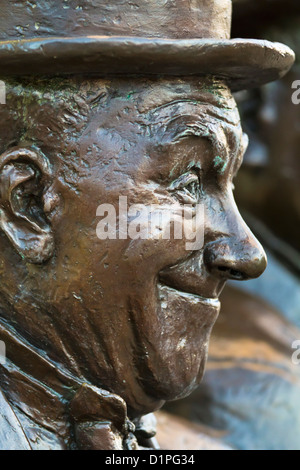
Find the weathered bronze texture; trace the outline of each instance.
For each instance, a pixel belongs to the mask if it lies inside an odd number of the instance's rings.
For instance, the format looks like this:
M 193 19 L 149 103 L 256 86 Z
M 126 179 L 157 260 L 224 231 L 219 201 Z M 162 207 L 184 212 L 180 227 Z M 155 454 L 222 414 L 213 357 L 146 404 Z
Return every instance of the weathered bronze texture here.
M 231 0 L 170 0 L 164 1 L 140 0 L 138 4 L 132 4 L 123 0 L 119 0 L 112 5 L 100 0 L 84 0 L 79 7 L 75 1 L 54 0 L 39 2 L 31 0 L 12 2 L 8 0 L 2 0 L 0 27 L 2 41 L 0 41 L 0 59 L 2 75 L 21 74 L 63 74 L 84 73 L 102 75 L 125 75 L 132 74 L 155 75 L 159 74 L 183 76 L 192 75 L 200 76 L 211 75 L 222 77 L 230 84 L 232 90 L 253 87 L 275 80 L 287 72 L 293 61 L 294 55 L 290 49 L 280 44 L 266 41 L 230 39 L 231 13 Z
M 7 347 L 7 361 L 1 368 L 2 419 L 8 427 L 0 441 L 1 447 L 24 448 L 135 449 L 139 446 L 155 447 L 153 422 L 150 414 L 168 401 L 188 395 L 202 379 L 210 333 L 219 312 L 219 296 L 227 279 L 244 280 L 259 276 L 266 267 L 266 254 L 239 214 L 232 193 L 232 181 L 241 164 L 247 141 L 242 131 L 238 111 L 230 90 L 263 83 L 282 76 L 293 63 L 294 53 L 286 46 L 258 41 L 229 40 L 231 1 L 201 2 L 141 2 L 141 9 L 123 1 L 108 8 L 103 1 L 82 2 L 82 10 L 74 10 L 72 2 L 27 2 L 4 2 L 1 24 L 0 62 L 7 89 L 7 103 L 1 109 L 0 160 L 1 336 Z M 202 205 L 205 217 L 197 228 L 204 233 L 204 243 L 197 251 L 186 249 L 187 238 L 162 237 L 167 220 L 162 217 L 162 225 L 145 239 L 118 236 L 100 240 L 97 234 L 99 205 L 108 204 L 118 210 L 121 195 L 129 206 L 140 204 L 151 206 L 154 217 L 174 206 L 189 205 L 189 220 L 197 222 L 196 207 Z

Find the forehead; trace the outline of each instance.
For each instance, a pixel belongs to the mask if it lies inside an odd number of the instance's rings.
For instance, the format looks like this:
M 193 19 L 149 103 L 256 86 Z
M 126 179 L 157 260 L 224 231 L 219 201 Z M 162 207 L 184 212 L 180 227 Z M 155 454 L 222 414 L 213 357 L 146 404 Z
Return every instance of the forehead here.
M 137 113 L 145 117 L 153 117 L 153 113 L 160 111 L 167 113 L 172 111 L 171 105 L 192 103 L 201 106 L 214 107 L 222 111 L 225 118 L 231 120 L 235 125 L 239 121 L 236 103 L 229 89 L 225 83 L 212 77 L 201 78 L 187 77 L 183 79 L 171 77 L 162 79 L 116 79 L 106 83 L 106 89 L 107 103 L 106 111 L 119 111 L 124 107 L 128 110 L 132 111 L 135 109 Z
M 122 126 L 130 135 L 130 129 L 134 123 L 135 127 L 139 126 L 166 122 L 170 119 L 179 116 L 198 114 L 200 119 L 208 113 L 215 114 L 220 119 L 237 125 L 239 118 L 235 102 L 227 86 L 223 82 L 212 77 L 200 78 L 188 77 L 181 79 L 172 77 L 164 78 L 136 78 L 136 77 L 104 79 L 90 78 L 84 79 L 79 77 L 75 79 L 61 79 L 57 83 L 52 80 L 34 81 L 24 86 L 13 86 L 13 94 L 22 101 L 21 107 L 34 124 L 34 128 L 46 127 L 51 129 L 60 126 L 74 138 L 74 132 L 79 137 L 98 128 L 115 129 L 121 131 Z M 37 134 L 47 136 L 47 132 Z
M 28 131 L 26 137 L 28 141 L 34 133 L 36 137 L 51 140 L 51 145 L 68 146 L 70 142 L 82 152 L 86 146 L 86 152 L 94 143 L 100 152 L 96 152 L 100 160 L 105 156 L 101 150 L 108 142 L 110 150 L 117 151 L 119 147 L 124 149 L 124 142 L 134 145 L 142 144 L 148 139 L 155 143 L 174 138 L 178 132 L 188 132 L 199 134 L 199 127 L 204 126 L 209 131 L 211 139 L 222 136 L 221 127 L 231 128 L 236 135 L 240 133 L 239 116 L 235 101 L 225 83 L 212 77 L 197 78 L 193 77 L 177 78 L 172 77 L 162 78 L 138 78 L 134 77 L 105 79 L 90 78 L 84 79 L 80 78 L 61 80 L 57 83 L 49 80 L 42 83 L 34 81 L 21 90 L 21 99 L 25 90 L 29 97 L 27 108 Z M 64 139 L 61 138 L 61 132 L 56 132 L 60 126 L 64 131 Z M 13 91 L 18 95 L 19 86 L 15 86 Z M 54 142 L 56 135 L 59 141 Z
M 99 118 L 94 116 L 93 122 L 98 130 L 97 137 L 102 157 L 108 162 L 114 161 L 117 155 L 119 165 L 123 170 L 136 172 L 140 166 L 144 171 L 148 164 L 153 167 L 151 171 L 159 170 L 184 166 L 185 160 L 197 154 L 200 148 L 193 137 L 204 137 L 211 145 L 211 154 L 223 169 L 230 156 L 233 160 L 241 156 L 242 132 L 236 104 L 229 90 L 224 83 L 211 79 L 200 80 L 192 78 L 182 80 L 178 79 L 122 81 L 119 87 L 119 82 L 111 82 L 108 88 L 113 97 L 107 103 L 106 112 L 99 111 Z M 195 149 L 190 150 L 193 144 Z
M 124 138 L 142 135 L 144 131 L 153 138 L 158 135 L 160 140 L 162 134 L 166 135 L 167 128 L 181 127 L 190 122 L 207 124 L 212 130 L 216 125 L 223 124 L 233 127 L 240 128 L 240 119 L 235 100 L 227 86 L 222 81 L 212 78 L 198 79 L 189 77 L 184 79 L 151 79 L 121 80 L 111 81 L 107 87 L 107 97 L 105 109 L 99 109 L 99 114 L 91 119 L 97 122 L 102 129 L 109 129 L 112 133 L 116 132 Z
M 228 110 L 236 111 L 236 104 L 228 87 L 223 82 L 212 77 L 199 79 L 190 77 L 183 79 L 166 79 L 145 83 L 145 87 L 141 89 L 137 97 L 137 105 L 139 112 L 145 114 L 165 107 L 171 104 L 175 104 L 179 102 L 189 102 L 197 104 L 204 104 L 214 106 Z
M 176 134 L 184 132 L 208 138 L 209 140 L 226 139 L 231 134 L 235 134 L 235 139 L 239 139 L 243 136 L 240 124 L 240 118 L 236 103 L 228 87 L 222 81 L 212 78 L 198 79 L 193 78 L 179 79 L 140 80 L 117 83 L 111 82 L 108 93 L 115 97 L 108 99 L 105 112 L 100 112 L 98 124 L 102 129 L 106 129 L 112 134 L 116 133 L 120 137 L 134 141 L 138 141 L 141 135 L 142 139 L 145 135 L 153 141 L 157 139 L 159 143 L 166 143 L 171 139 L 176 139 Z M 118 89 L 118 93 L 112 93 Z

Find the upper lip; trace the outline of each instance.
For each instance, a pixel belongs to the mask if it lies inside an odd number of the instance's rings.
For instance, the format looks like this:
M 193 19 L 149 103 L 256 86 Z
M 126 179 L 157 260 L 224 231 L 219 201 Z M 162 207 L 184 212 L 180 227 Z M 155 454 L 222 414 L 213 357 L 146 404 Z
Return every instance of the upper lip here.
M 159 279 L 159 284 L 163 286 L 165 286 L 175 291 L 180 292 L 185 294 L 189 294 L 199 298 L 202 301 L 214 304 L 219 304 L 219 300 L 218 297 L 209 297 L 205 296 L 200 293 L 197 292 L 197 293 L 192 290 L 182 289 L 173 286 Z
M 178 263 L 161 269 L 158 274 L 158 279 L 160 283 L 178 291 L 196 296 L 207 301 L 215 302 L 218 301 L 219 297 L 226 282 L 226 280 L 222 278 L 218 278 L 213 275 L 207 270 L 202 258 L 201 254 L 194 255 L 194 254 Z

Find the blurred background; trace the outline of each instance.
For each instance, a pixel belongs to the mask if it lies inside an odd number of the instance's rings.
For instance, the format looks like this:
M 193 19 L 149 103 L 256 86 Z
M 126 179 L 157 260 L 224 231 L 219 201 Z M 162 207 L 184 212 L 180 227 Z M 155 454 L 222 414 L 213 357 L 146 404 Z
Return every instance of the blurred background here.
M 210 436 L 235 449 L 260 450 L 300 450 L 300 365 L 293 363 L 292 356 L 296 350 L 292 347 L 295 340 L 300 340 L 300 105 L 292 104 L 293 82 L 300 79 L 300 0 L 233 0 L 234 8 L 232 37 L 260 38 L 283 42 L 294 49 L 298 58 L 292 71 L 282 80 L 262 88 L 236 94 L 244 129 L 249 134 L 250 144 L 243 165 L 235 182 L 235 196 L 239 207 L 246 221 L 264 246 L 268 256 L 268 268 L 261 278 L 243 283 L 230 283 L 222 295 L 222 310 L 211 341 L 206 375 L 200 387 L 189 398 L 168 404 L 167 411 L 173 413 L 180 420 L 187 420 L 205 435 Z

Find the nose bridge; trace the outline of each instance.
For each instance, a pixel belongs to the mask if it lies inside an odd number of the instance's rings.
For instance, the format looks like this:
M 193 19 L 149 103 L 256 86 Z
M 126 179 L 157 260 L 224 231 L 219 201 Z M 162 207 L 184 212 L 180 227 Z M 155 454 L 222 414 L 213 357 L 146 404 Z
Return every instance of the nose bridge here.
M 238 280 L 244 280 L 258 277 L 262 274 L 266 267 L 267 263 L 266 255 L 263 248 L 243 219 L 232 196 L 225 203 L 219 212 L 222 216 L 210 218 L 212 221 L 207 234 L 207 242 L 204 249 L 204 261 L 208 270 L 219 277 Z

